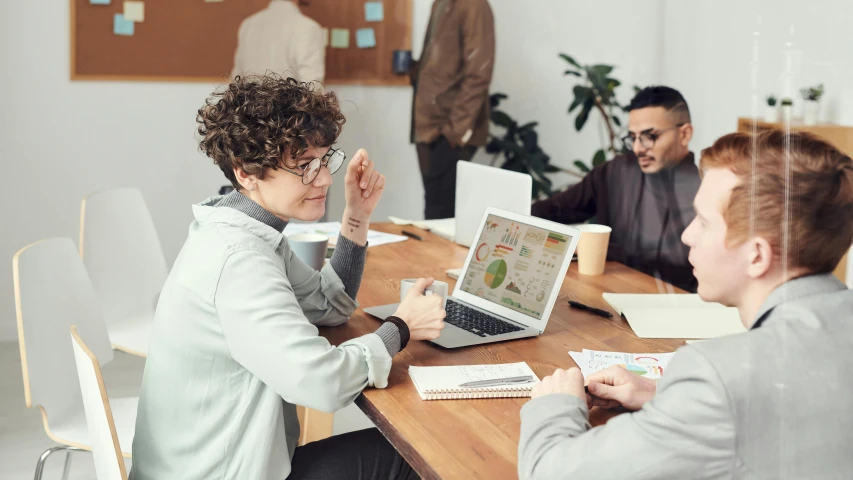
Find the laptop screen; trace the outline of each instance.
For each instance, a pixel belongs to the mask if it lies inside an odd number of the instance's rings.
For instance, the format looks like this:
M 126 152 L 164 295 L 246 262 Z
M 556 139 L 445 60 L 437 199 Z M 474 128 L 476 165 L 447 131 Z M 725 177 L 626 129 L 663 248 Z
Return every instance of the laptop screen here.
M 467 269 L 460 280 L 463 291 L 513 310 L 540 321 L 546 306 L 558 279 L 562 264 L 572 240 L 570 236 L 489 214 L 480 237 L 471 247 L 474 251 Z

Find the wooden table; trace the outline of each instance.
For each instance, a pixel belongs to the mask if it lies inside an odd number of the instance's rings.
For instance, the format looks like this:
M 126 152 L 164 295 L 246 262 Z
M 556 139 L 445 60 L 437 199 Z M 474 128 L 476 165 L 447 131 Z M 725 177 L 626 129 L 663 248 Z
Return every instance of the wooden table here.
M 368 389 L 356 400 L 357 404 L 424 479 L 496 479 L 517 477 L 517 448 L 520 430 L 519 411 L 528 399 L 507 398 L 493 399 L 422 401 L 407 374 L 408 365 L 453 365 L 527 362 L 540 378 L 550 374 L 557 368 L 575 366 L 567 351 L 580 351 L 584 348 L 642 353 L 671 352 L 684 344 L 682 340 L 638 339 L 622 317 L 607 319 L 572 309 L 567 304 L 569 299 L 612 311 L 601 296 L 602 292 L 635 293 L 658 293 L 655 279 L 618 263 L 610 262 L 603 276 L 590 277 L 578 275 L 575 262 L 570 268 L 544 333 L 537 337 L 458 349 L 444 349 L 427 342 L 413 342 L 395 357 L 387 389 Z M 404 228 L 424 238 L 369 249 L 365 271 L 358 298 L 362 308 L 399 301 L 399 281 L 404 278 L 432 276 L 453 286 L 455 282 L 444 274 L 447 269 L 462 267 L 467 254 L 467 249 L 427 232 L 411 227 Z M 380 322 L 359 309 L 344 326 L 320 329 L 322 334 L 335 344 L 376 330 Z M 593 425 L 602 424 L 616 413 L 594 408 L 590 420 Z M 402 228 L 389 224 L 372 224 L 371 229 L 399 234 Z

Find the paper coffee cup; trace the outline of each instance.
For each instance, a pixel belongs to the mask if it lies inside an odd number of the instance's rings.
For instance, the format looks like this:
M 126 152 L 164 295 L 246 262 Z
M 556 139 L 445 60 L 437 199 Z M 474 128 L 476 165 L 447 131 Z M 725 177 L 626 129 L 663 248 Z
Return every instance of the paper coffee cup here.
M 318 271 L 323 268 L 325 258 L 329 240 L 328 236 L 314 233 L 305 233 L 301 234 L 295 234 L 288 237 L 287 241 L 291 249 L 304 263 Z
M 594 224 L 586 224 L 577 226 L 581 233 L 577 248 L 578 264 L 579 273 L 583 275 L 600 275 L 604 273 L 607 255 L 610 234 L 612 230 L 609 226 Z
M 445 282 L 435 280 L 433 284 L 426 288 L 425 295 L 431 295 L 433 294 L 441 296 L 443 301 L 442 306 L 445 309 L 448 295 L 448 284 Z M 402 301 L 417 281 L 419 279 L 402 279 L 400 287 L 400 300 Z

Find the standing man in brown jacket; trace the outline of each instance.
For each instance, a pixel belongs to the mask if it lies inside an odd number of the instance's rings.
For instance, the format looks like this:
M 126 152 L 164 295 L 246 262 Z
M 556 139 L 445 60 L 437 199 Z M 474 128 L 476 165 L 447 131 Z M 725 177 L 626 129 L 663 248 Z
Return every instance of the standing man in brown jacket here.
M 456 161 L 470 160 L 478 147 L 485 145 L 488 135 L 489 113 L 489 86 L 493 72 L 495 45 L 493 14 L 487 0 L 434 0 L 422 54 L 412 70 L 412 82 L 415 90 L 412 120 L 412 142 L 416 144 L 425 192 L 425 219 L 454 218 L 456 178 Z

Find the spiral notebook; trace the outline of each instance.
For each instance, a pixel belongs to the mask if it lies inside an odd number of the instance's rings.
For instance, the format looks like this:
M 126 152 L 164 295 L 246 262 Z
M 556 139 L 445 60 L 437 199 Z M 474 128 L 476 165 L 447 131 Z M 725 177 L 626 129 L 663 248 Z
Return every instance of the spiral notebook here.
M 509 364 L 422 367 L 414 366 L 409 366 L 409 374 L 420 396 L 424 400 L 517 397 L 529 397 L 532 389 L 540 380 L 525 362 Z M 475 381 L 493 380 L 525 376 L 529 375 L 533 380 L 525 383 L 487 387 L 472 388 L 460 387 L 463 383 Z

